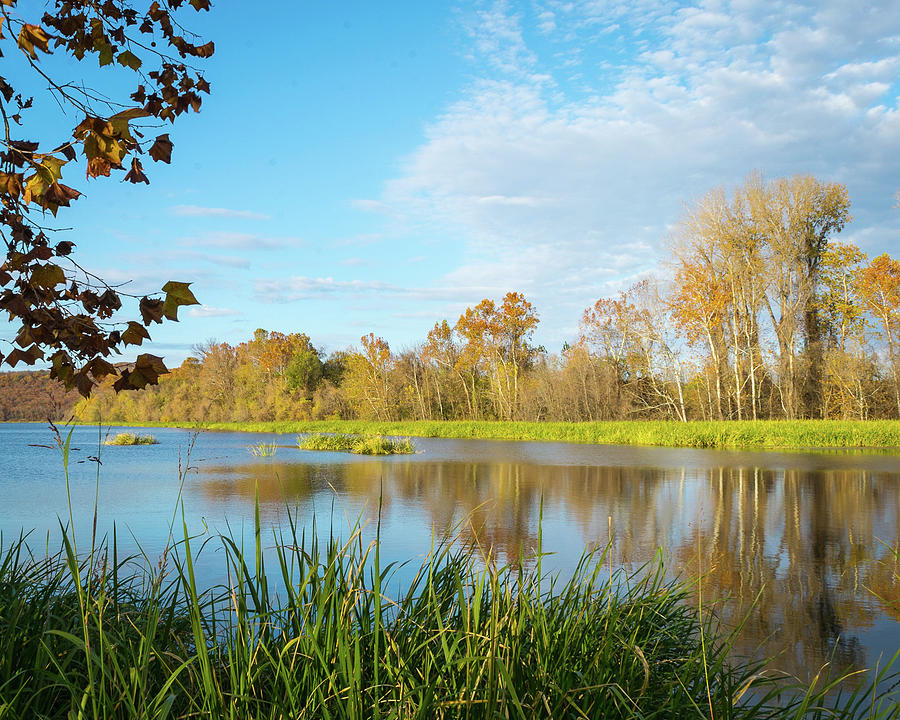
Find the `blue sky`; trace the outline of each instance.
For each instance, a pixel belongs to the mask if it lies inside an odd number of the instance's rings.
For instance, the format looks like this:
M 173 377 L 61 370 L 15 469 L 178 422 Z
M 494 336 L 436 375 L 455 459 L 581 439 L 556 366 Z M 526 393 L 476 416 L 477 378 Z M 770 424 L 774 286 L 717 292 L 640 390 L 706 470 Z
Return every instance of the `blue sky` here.
M 169 279 L 190 281 L 203 306 L 182 312 L 182 322 L 154 326 L 151 349 L 177 365 L 196 343 L 213 338 L 237 344 L 258 328 L 304 332 L 327 351 L 348 347 L 371 330 L 399 350 L 419 342 L 437 319 L 455 320 L 466 306 L 517 289 L 534 302 L 542 320 L 536 339 L 553 351 L 573 338 L 582 309 L 660 267 L 671 230 L 689 204 L 716 186 L 732 186 L 757 169 L 771 178 L 801 172 L 848 185 L 855 220 L 842 234 L 870 254 L 897 253 L 900 138 L 900 3 L 886 2 L 743 0 L 693 3 L 641 0 L 425 3 L 289 2 L 244 3 L 218 0 L 210 14 L 187 13 L 190 26 L 217 44 L 205 73 L 213 88 L 200 114 L 183 117 L 170 132 L 176 149 L 171 167 L 152 164 L 149 187 L 100 180 L 84 184 L 78 168 L 69 179 L 87 194 L 59 215 L 87 268 L 111 281 L 131 280 L 134 293 L 153 291 Z M 77 64 L 61 68 L 77 77 Z

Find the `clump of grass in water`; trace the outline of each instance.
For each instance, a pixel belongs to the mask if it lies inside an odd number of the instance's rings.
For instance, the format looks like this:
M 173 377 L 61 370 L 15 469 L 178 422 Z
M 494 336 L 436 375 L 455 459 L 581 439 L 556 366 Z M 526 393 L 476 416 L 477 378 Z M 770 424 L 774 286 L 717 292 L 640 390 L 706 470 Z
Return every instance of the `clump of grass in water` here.
M 132 433 L 118 433 L 114 438 L 106 440 L 104 444 L 107 445 L 127 446 L 142 445 L 151 445 L 158 444 L 158 440 L 153 435 L 144 435 Z
M 402 440 L 388 438 L 381 435 L 352 435 L 339 433 L 334 435 L 324 434 L 311 434 L 298 437 L 298 448 L 306 450 L 349 452 L 355 454 L 374 455 L 413 454 L 416 450 L 408 437 Z
M 268 443 L 261 442 L 248 447 L 249 452 L 256 457 L 270 457 L 276 455 L 277 446 L 276 442 Z

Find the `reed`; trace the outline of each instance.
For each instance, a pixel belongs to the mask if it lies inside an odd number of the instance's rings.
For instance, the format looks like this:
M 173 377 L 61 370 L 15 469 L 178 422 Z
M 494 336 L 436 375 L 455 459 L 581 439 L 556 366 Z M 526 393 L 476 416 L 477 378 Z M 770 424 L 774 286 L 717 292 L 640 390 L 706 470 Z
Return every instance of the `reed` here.
M 248 447 L 249 452 L 256 457 L 271 457 L 275 455 L 277 450 L 277 443 L 273 442 L 270 443 L 260 442 Z

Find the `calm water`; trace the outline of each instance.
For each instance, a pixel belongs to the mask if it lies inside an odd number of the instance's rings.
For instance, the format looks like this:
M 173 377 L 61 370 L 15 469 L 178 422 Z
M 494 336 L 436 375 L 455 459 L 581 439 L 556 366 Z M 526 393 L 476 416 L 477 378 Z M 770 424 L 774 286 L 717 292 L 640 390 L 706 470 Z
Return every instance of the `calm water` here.
M 540 526 L 549 567 L 570 572 L 586 547 L 605 546 L 612 534 L 612 564 L 635 567 L 654 557 L 660 547 L 670 573 L 693 577 L 702 571 L 704 604 L 715 598 L 729 598 L 716 609 L 727 625 L 750 613 L 738 647 L 743 653 L 781 654 L 778 665 L 804 675 L 832 657 L 840 668 L 867 666 L 900 647 L 900 566 L 892 552 L 900 539 L 900 456 L 881 453 L 762 453 L 459 440 L 415 440 L 419 455 L 382 458 L 299 451 L 292 436 L 153 430 L 159 446 L 100 447 L 97 427 L 75 428 L 69 468 L 77 538 L 83 546 L 89 538 L 99 474 L 99 531 L 109 533 L 115 522 L 120 548 L 133 550 L 139 545 L 152 560 L 163 550 L 180 496 L 190 532 L 219 531 L 239 535 L 252 527 L 254 499 L 258 491 L 263 522 L 268 529 L 285 521 L 288 506 L 306 524 L 315 514 L 321 532 L 344 533 L 359 518 L 371 534 L 381 501 L 382 557 L 388 561 L 423 557 L 435 539 L 453 531 L 463 543 L 477 543 L 510 560 L 537 547 Z M 5 539 L 30 529 L 32 546 L 58 547 L 59 520 L 69 518 L 61 458 L 49 430 L 41 425 L 0 425 L 0 531 Z M 282 443 L 274 458 L 254 458 L 247 449 L 254 442 Z M 201 567 L 202 581 L 217 582 L 221 564 L 212 552 Z

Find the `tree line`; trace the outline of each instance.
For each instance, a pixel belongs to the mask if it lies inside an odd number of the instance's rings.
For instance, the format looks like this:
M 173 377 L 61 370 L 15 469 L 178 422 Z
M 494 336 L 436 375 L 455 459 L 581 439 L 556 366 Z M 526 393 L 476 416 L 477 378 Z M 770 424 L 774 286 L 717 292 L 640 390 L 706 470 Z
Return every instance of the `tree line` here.
M 715 190 L 696 203 L 673 233 L 664 278 L 644 278 L 616 296 L 599 299 L 582 313 L 578 336 L 555 354 L 533 343 L 540 315 L 522 293 L 509 292 L 497 302 L 488 298 L 465 310 L 456 321 L 438 321 L 419 344 L 396 352 L 373 332 L 361 338 L 359 346 L 324 356 L 306 334 L 257 331 L 249 341 L 236 345 L 208 341 L 156 387 L 116 394 L 107 386 L 76 406 L 81 419 L 112 421 L 170 420 L 227 421 L 346 418 L 389 420 L 409 419 L 598 420 L 631 418 L 708 419 L 832 418 L 859 419 L 900 417 L 900 262 L 885 254 L 869 259 L 857 246 L 834 239 L 851 219 L 847 188 L 806 175 L 768 181 L 754 174 L 733 191 Z

